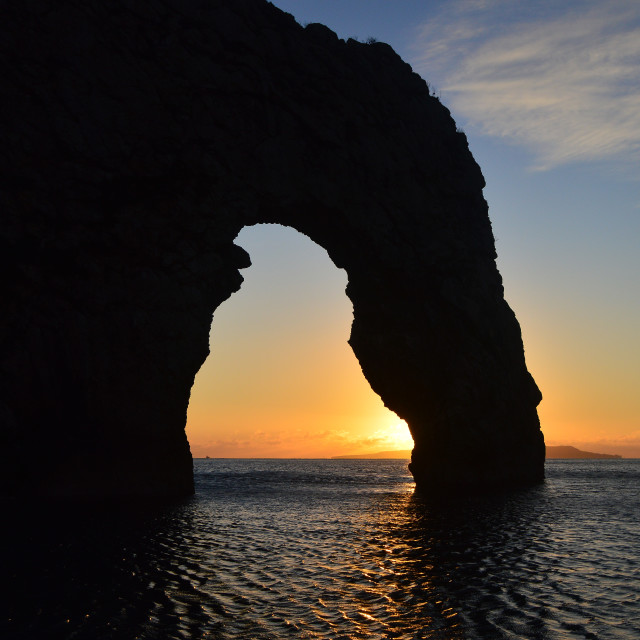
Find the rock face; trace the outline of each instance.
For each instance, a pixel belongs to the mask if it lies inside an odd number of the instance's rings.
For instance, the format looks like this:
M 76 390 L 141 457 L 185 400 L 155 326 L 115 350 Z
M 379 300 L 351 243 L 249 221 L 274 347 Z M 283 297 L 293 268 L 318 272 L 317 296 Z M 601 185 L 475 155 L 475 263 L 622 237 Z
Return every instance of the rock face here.
M 0 374 L 3 491 L 12 493 L 150 495 L 177 495 L 192 492 L 192 461 L 184 430 L 191 384 L 208 353 L 208 333 L 214 309 L 240 287 L 248 256 L 232 242 L 243 226 L 271 222 L 292 226 L 325 248 L 336 265 L 347 270 L 354 317 L 350 343 L 370 384 L 389 407 L 408 422 L 415 441 L 411 469 L 420 488 L 485 487 L 539 481 L 543 476 L 544 445 L 536 410 L 541 396 L 525 365 L 519 325 L 503 297 L 481 173 L 448 111 L 387 44 L 339 40 L 328 28 L 314 23 L 305 28 L 263 0 L 34 1 L 4 0 L 0 25 L 2 210 L 0 258 L 3 272 Z

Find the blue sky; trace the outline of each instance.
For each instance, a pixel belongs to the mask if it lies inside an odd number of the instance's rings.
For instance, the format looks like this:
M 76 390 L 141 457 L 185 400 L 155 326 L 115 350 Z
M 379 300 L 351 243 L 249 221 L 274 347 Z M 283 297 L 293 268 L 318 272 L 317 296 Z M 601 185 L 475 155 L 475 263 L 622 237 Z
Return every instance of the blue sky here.
M 487 182 L 485 189 L 507 298 L 522 326 L 528 366 L 545 396 L 540 411 L 543 430 L 549 444 L 570 444 L 640 456 L 640 181 L 640 1 L 517 2 L 504 0 L 455 0 L 444 2 L 373 0 L 276 0 L 273 4 L 295 16 L 299 23 L 322 22 L 343 38 L 375 39 L 389 43 L 436 91 L 466 135 Z M 273 230 L 245 230 L 238 241 L 252 253 L 273 242 Z M 278 248 L 278 261 L 290 254 L 294 270 L 300 269 L 307 251 L 285 237 Z

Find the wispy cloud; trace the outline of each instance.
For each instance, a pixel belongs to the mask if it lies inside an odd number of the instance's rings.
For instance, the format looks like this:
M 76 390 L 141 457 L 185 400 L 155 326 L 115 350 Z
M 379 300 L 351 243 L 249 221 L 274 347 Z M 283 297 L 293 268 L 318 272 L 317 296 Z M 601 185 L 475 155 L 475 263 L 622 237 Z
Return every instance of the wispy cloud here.
M 640 157 L 640 6 L 636 0 L 611 0 L 605 3 L 593 0 L 568 3 L 516 3 L 497 0 L 473 1 L 459 0 L 445 4 L 436 18 L 419 28 L 412 61 L 415 69 L 442 91 L 445 100 L 457 116 L 465 118 L 471 126 L 488 135 L 502 137 L 525 146 L 535 154 L 538 168 L 544 169 L 576 161 L 617 160 L 636 163 Z

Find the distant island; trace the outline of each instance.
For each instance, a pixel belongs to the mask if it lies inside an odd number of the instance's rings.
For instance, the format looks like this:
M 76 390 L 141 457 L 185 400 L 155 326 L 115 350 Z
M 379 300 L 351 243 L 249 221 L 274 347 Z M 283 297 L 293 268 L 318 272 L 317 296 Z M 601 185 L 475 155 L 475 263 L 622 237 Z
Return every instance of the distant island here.
M 589 452 L 580 450 L 572 446 L 546 446 L 546 459 L 621 459 L 622 455 Z M 364 454 L 333 456 L 332 459 L 411 459 L 411 450 L 397 450 L 395 451 L 386 451 Z
M 580 450 L 572 446 L 546 446 L 546 455 L 547 459 L 621 459 L 622 455 L 589 452 Z

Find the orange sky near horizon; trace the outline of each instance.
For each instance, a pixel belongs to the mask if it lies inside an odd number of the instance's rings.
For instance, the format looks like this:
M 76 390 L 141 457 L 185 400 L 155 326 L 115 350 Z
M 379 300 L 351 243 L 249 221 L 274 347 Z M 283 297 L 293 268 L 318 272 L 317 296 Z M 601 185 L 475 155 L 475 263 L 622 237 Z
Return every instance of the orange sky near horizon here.
M 333 265 L 325 250 L 297 231 L 277 225 L 260 225 L 242 230 L 236 242 L 248 250 L 254 266 L 242 271 L 245 280 L 241 289 L 216 310 L 211 333 L 211 354 L 196 377 L 188 410 L 187 434 L 194 457 L 217 457 L 316 458 L 413 448 L 407 425 L 384 406 L 380 398 L 371 390 L 348 343 L 353 308 L 345 293 L 347 274 Z M 522 325 L 528 367 L 545 395 L 538 410 L 547 445 L 569 444 L 582 449 L 640 457 L 635 426 L 635 395 L 623 386 L 602 387 L 601 368 L 593 366 L 594 350 L 588 351 L 559 341 L 551 327 Z M 528 298 L 515 296 L 515 311 L 536 318 L 526 306 Z
M 242 231 L 237 242 L 249 251 L 254 266 L 242 271 L 245 280 L 241 289 L 215 312 L 210 341 L 211 354 L 196 377 L 188 412 L 187 433 L 194 457 L 276 457 L 320 458 L 397 449 L 412 449 L 413 443 L 405 422 L 385 407 L 380 397 L 371 390 L 347 341 L 353 316 L 351 303 L 344 292 L 347 282 L 346 273 L 333 265 L 326 251 L 295 230 L 277 225 L 260 225 Z

